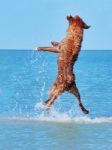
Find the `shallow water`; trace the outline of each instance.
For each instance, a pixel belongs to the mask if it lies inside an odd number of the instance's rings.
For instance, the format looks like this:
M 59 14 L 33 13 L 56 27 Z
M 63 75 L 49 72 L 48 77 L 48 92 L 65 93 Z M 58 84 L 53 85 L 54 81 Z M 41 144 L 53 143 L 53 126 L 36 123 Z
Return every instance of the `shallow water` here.
M 76 98 L 72 95 L 65 92 L 56 102 L 51 110 L 48 115 L 42 106 L 41 102 L 47 98 L 49 93 L 50 88 L 56 78 L 57 70 L 57 54 L 44 53 L 33 51 L 13 51 L 9 50 L 3 51 L 1 49 L 0 54 L 0 121 L 0 150 L 10 150 L 8 149 L 17 150 L 32 150 L 48 150 L 62 150 L 66 149 L 77 150 L 95 150 L 93 149 L 102 150 L 112 150 L 112 99 L 111 101 L 112 94 L 112 80 L 111 76 L 112 72 L 112 51 L 81 51 L 79 58 L 75 66 L 74 70 L 76 75 L 76 79 L 77 85 L 81 94 L 82 100 L 86 108 L 90 109 L 90 114 L 87 116 L 83 115 L 78 106 Z

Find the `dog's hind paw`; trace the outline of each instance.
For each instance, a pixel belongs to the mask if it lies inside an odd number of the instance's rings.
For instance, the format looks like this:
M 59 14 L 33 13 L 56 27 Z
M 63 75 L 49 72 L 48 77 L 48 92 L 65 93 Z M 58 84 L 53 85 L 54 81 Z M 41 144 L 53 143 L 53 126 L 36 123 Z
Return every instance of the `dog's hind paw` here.
M 89 114 L 89 111 L 85 109 L 83 110 L 84 114 Z

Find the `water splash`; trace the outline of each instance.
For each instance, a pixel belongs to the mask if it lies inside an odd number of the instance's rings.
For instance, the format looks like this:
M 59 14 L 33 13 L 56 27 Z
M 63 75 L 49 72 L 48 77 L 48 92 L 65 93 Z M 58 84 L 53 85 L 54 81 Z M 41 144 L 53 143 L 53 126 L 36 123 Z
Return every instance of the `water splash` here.
M 72 108 L 67 112 L 61 112 L 53 106 L 50 110 L 51 111 L 46 111 L 46 106 L 43 105 L 42 102 L 40 102 L 36 104 L 34 109 L 37 113 L 34 115 L 29 114 L 25 115 L 24 114 L 17 116 L 8 116 L 4 117 L 2 116 L 0 117 L 0 121 L 4 120 L 7 121 L 16 121 L 14 120 L 18 121 L 27 122 L 25 121 L 30 122 L 34 122 L 34 123 L 38 122 L 42 122 L 57 123 L 64 123 L 81 124 L 93 124 L 108 123 L 112 123 L 112 117 L 96 117 L 92 118 L 88 115 L 77 115 L 76 113 L 75 117 L 72 109 Z
M 96 117 L 92 118 L 88 115 L 77 115 L 75 116 L 72 114 L 73 110 L 69 110 L 68 112 L 61 112 L 57 109 L 54 107 L 51 108 L 49 112 L 47 111 L 46 110 L 46 106 L 43 105 L 42 102 L 40 102 L 35 105 L 35 111 L 37 111 L 37 112 L 34 116 L 28 115 L 17 116 L 9 117 L 0 117 L 0 121 L 1 119 L 4 120 L 9 120 L 11 121 L 16 120 L 21 121 L 25 121 L 32 122 L 30 121 L 37 122 L 39 121 L 44 122 L 48 122 L 53 123 L 51 122 L 58 123 L 68 123 L 85 124 L 89 124 L 106 123 L 112 123 L 112 117 Z
M 45 105 L 42 104 L 42 102 L 38 102 L 35 106 L 34 108 L 35 110 L 42 109 L 46 108 Z

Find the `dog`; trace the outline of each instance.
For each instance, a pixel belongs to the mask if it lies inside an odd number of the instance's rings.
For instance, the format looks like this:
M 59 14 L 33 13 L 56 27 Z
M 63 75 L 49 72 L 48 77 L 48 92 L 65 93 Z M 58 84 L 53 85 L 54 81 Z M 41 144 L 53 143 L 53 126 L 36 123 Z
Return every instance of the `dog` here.
M 62 40 L 59 42 L 51 42 L 52 46 L 50 47 L 39 47 L 35 50 L 42 51 L 46 51 L 59 53 L 58 60 L 58 73 L 57 78 L 52 87 L 50 91 L 50 95 L 48 99 L 45 102 L 44 100 L 44 105 L 48 106 L 46 107 L 48 108 L 52 107 L 51 106 L 58 97 L 59 96 L 65 91 L 67 91 L 73 94 L 77 98 L 79 106 L 83 112 L 84 114 L 88 114 L 89 112 L 83 105 L 81 101 L 81 99 L 79 91 L 76 85 L 75 79 L 75 75 L 73 71 L 73 67 L 75 63 L 78 58 L 79 53 L 81 49 L 81 45 L 83 38 L 83 33 L 84 29 L 88 29 L 91 27 L 85 23 L 79 16 L 74 16 L 74 17 L 70 15 L 71 16 L 67 16 L 67 19 L 69 23 L 69 28 L 68 26 L 66 37 Z

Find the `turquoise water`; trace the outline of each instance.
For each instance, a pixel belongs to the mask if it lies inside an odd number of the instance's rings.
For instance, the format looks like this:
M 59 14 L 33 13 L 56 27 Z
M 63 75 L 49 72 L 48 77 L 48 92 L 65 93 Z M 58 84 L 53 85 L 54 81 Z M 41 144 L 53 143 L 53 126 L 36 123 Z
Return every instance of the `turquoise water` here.
M 82 100 L 86 108 L 90 109 L 90 114 L 86 116 L 82 114 L 77 104 L 77 100 L 74 96 L 70 94 L 65 92 L 56 102 L 51 110 L 51 111 L 48 115 L 40 102 L 44 100 L 48 97 L 50 87 L 56 78 L 57 70 L 57 54 L 32 51 L 6 50 L 1 50 L 0 53 L 0 150 L 45 150 L 90 150 L 95 150 L 93 149 L 102 150 L 112 150 L 112 82 L 112 51 L 104 50 L 106 51 L 81 51 L 79 58 L 74 68 L 76 79 L 77 85 L 81 94 Z

